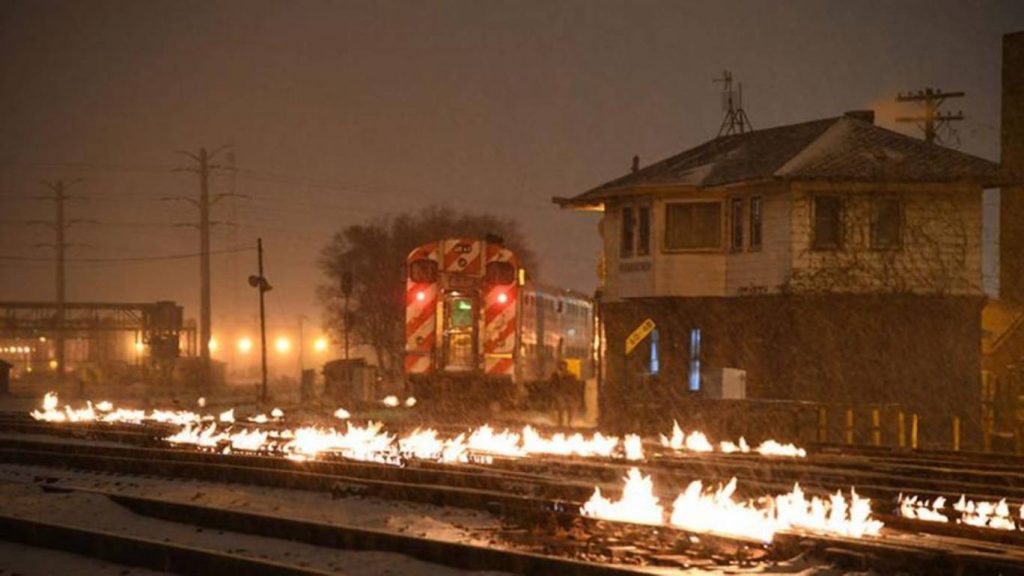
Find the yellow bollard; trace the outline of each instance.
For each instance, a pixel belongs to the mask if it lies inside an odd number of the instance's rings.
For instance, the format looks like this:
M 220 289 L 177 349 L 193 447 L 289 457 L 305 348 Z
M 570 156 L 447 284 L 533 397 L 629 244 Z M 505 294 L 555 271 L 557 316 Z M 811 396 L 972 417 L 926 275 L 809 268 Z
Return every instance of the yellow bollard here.
M 912 414 L 911 419 L 911 449 L 915 450 L 918 449 L 918 429 L 919 419 L 917 414 Z
M 828 442 L 828 418 L 827 409 L 824 407 L 819 407 L 818 412 L 818 423 L 817 440 L 819 444 L 824 444 Z
M 881 446 L 881 431 L 880 412 L 877 408 L 872 410 L 871 414 L 872 436 L 872 444 L 875 446 Z
M 854 442 L 854 414 L 852 409 L 847 409 L 845 414 L 846 420 L 845 437 L 845 441 L 847 445 L 852 445 Z
M 906 421 L 904 412 L 900 411 L 897 416 L 898 432 L 898 445 L 901 449 L 906 447 Z
M 960 451 L 960 419 L 958 416 L 954 416 L 952 422 L 952 435 L 953 451 Z

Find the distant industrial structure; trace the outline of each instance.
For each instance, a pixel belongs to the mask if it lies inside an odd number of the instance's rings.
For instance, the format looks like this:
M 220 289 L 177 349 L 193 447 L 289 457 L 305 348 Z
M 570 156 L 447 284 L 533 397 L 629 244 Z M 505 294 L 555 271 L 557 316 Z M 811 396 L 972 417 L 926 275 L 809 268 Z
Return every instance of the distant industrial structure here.
M 183 308 L 172 301 L 152 303 L 72 302 L 0 302 L 0 358 L 12 364 L 16 375 L 23 378 L 43 377 L 57 374 L 62 362 L 66 362 L 66 372 L 75 374 L 78 379 L 89 378 L 116 380 L 116 374 L 131 379 L 142 379 L 170 383 L 179 357 L 195 355 L 197 330 L 183 321 Z M 57 347 L 62 340 L 68 351 L 62 355 Z

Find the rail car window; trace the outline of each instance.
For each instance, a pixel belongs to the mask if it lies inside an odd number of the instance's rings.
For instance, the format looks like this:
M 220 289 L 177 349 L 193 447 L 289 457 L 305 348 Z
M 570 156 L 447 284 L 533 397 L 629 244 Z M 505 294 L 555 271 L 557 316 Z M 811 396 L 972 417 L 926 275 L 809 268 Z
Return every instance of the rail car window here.
M 409 277 L 412 282 L 419 283 L 433 283 L 437 281 L 438 266 L 436 262 L 432 260 L 421 259 L 413 261 L 409 265 Z
M 510 262 L 492 262 L 486 265 L 486 283 L 494 285 L 510 285 L 515 283 L 516 279 L 516 273 L 515 268 Z

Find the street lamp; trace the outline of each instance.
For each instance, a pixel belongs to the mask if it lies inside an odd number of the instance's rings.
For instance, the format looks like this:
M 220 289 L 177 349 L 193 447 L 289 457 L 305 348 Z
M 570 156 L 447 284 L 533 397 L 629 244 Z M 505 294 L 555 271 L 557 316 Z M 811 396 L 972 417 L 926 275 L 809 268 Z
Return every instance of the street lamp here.
M 247 337 L 243 337 L 238 340 L 237 344 L 237 348 L 240 353 L 244 354 L 248 354 L 251 350 L 253 344 L 251 340 Z
M 285 354 L 288 353 L 291 347 L 291 344 L 288 338 L 284 336 L 276 338 L 275 345 L 276 350 L 281 354 Z

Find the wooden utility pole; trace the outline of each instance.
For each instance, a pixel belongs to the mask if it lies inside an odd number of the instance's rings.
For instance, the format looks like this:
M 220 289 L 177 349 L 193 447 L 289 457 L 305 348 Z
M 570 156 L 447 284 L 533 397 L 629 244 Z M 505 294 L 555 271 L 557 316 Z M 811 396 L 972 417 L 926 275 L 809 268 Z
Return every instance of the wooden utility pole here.
M 68 245 L 65 238 L 65 230 L 75 224 L 87 222 L 86 220 L 65 220 L 65 202 L 73 197 L 67 194 L 68 188 L 80 180 L 76 180 L 66 184 L 62 179 L 55 182 L 45 181 L 41 183 L 51 191 L 53 195 L 36 197 L 36 199 L 54 202 L 55 212 L 54 221 L 30 221 L 29 224 L 35 224 L 47 226 L 55 232 L 55 243 L 39 245 L 54 247 L 56 272 L 55 277 L 56 313 L 54 339 L 58 381 L 63 382 L 66 372 L 66 336 L 65 332 L 66 314 L 66 294 L 65 252 Z
M 267 357 L 265 311 L 265 293 L 272 289 L 264 274 L 262 238 L 258 238 L 257 244 L 258 258 L 258 275 L 251 275 L 248 280 L 251 287 L 259 289 L 259 303 L 261 372 L 260 404 L 265 404 L 268 398 L 267 381 Z
M 925 142 L 943 145 L 942 138 L 937 134 L 940 128 L 953 122 L 961 121 L 965 118 L 961 110 L 956 113 L 940 113 L 939 108 L 947 98 L 960 98 L 965 96 L 965 92 L 944 92 L 940 90 L 929 88 L 915 92 L 897 95 L 896 101 L 901 103 L 910 102 L 920 102 L 923 107 L 923 114 L 916 116 L 898 117 L 895 122 L 902 123 L 913 123 L 918 125 L 924 133 Z

